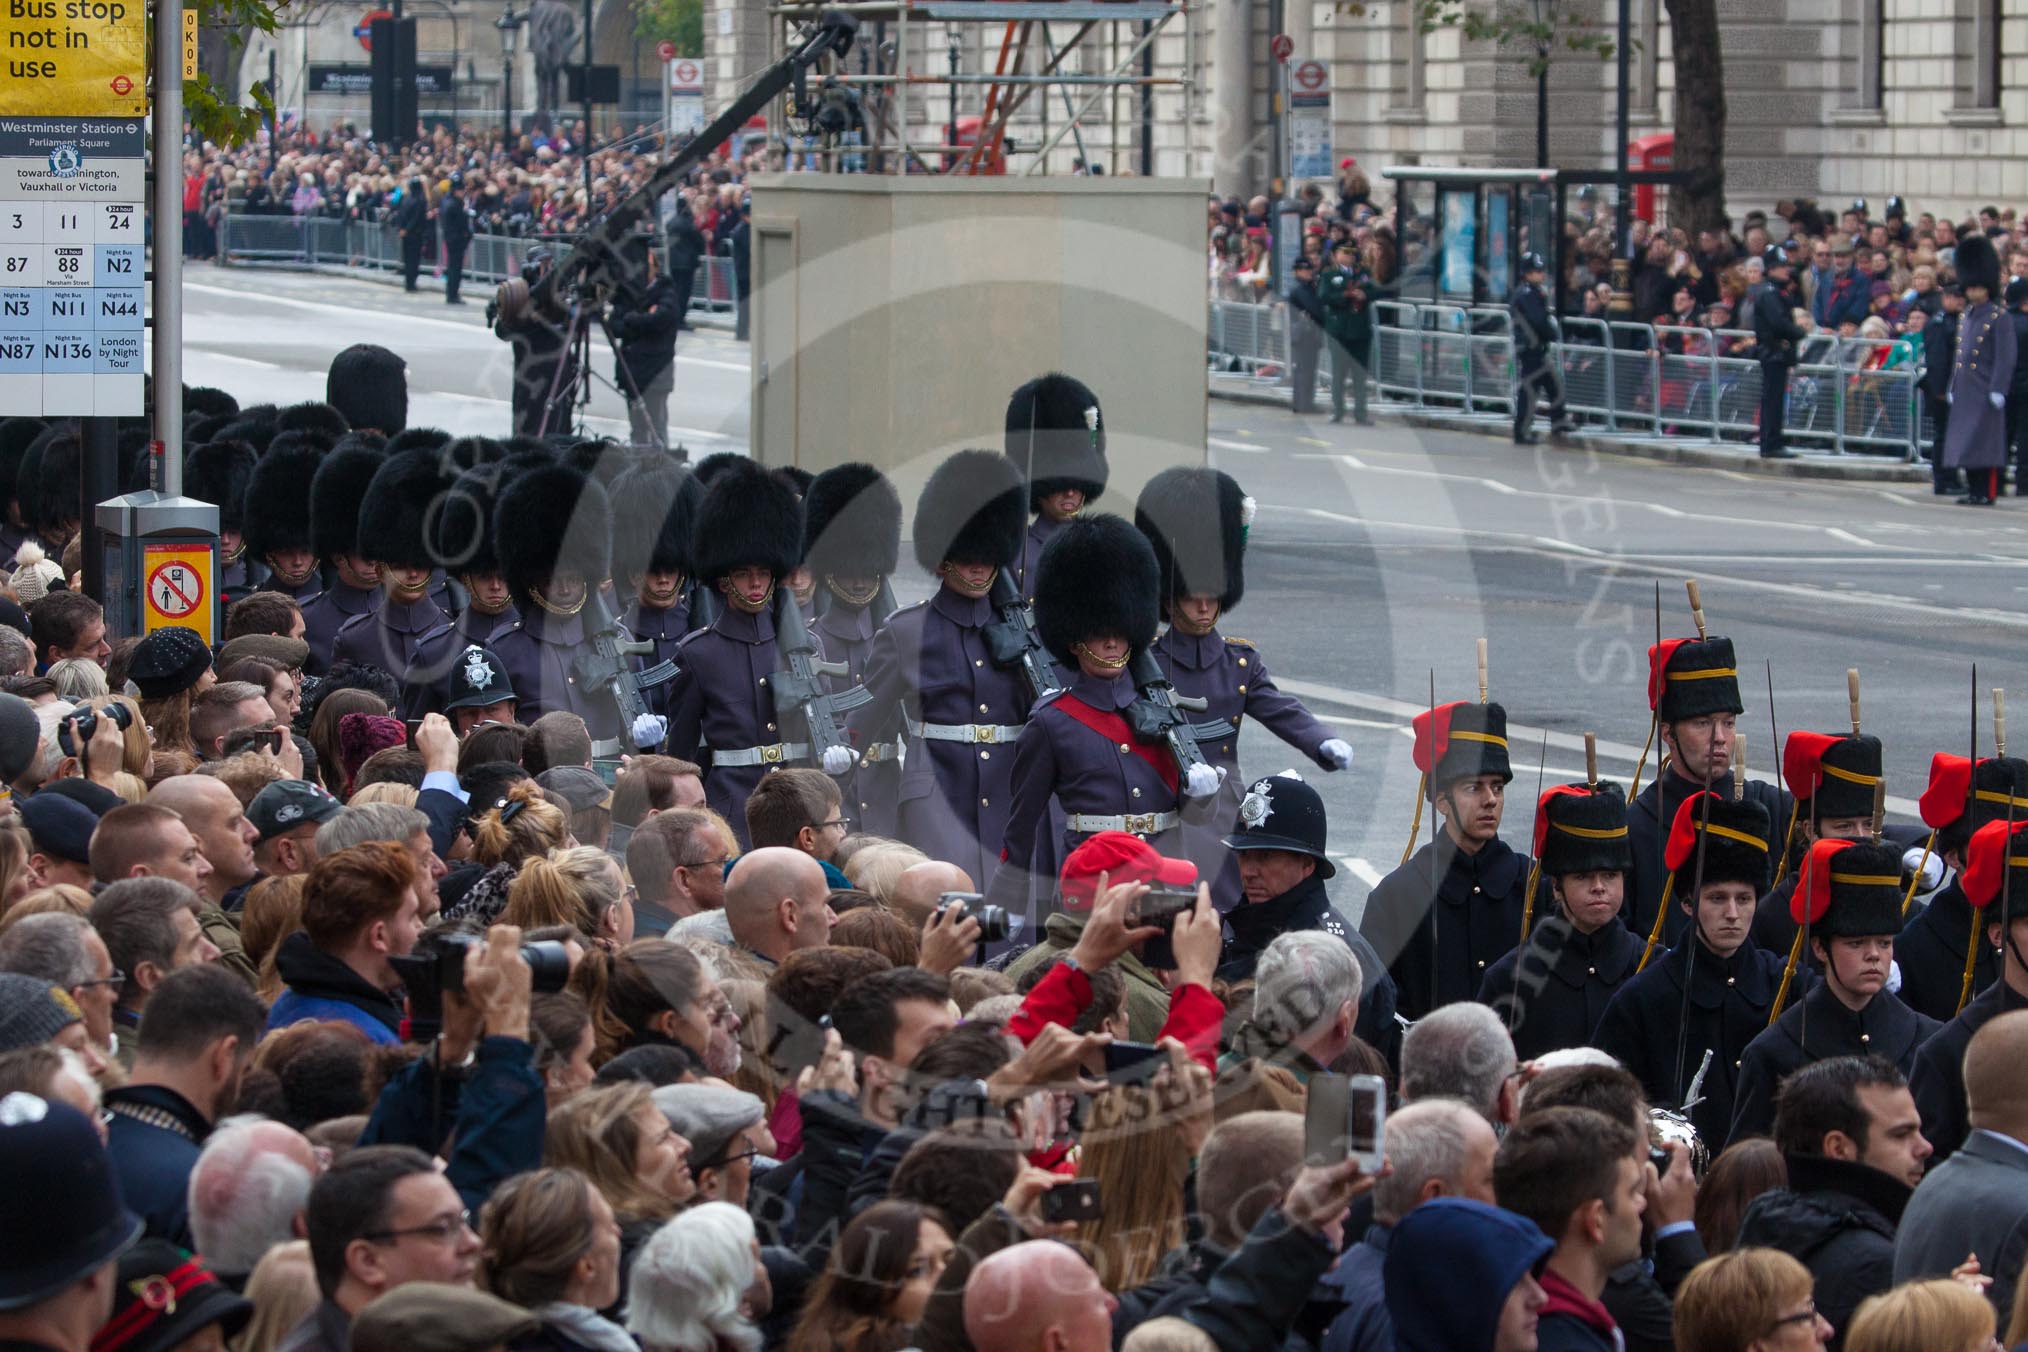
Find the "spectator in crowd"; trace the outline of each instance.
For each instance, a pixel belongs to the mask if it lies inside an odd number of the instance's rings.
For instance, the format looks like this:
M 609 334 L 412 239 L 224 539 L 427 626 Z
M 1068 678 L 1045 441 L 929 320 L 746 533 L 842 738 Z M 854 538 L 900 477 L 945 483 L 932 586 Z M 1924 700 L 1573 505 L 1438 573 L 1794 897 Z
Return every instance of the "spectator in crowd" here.
M 1740 1247 L 1706 1261 L 1688 1275 L 1677 1292 L 1675 1313 L 1676 1345 L 1680 1352 L 1736 1352 L 1740 1349 L 1786 1352 L 1818 1348 L 1831 1338 L 1832 1328 L 1814 1306 L 1810 1271 L 1790 1255 L 1766 1248 Z
M 835 916 L 828 904 L 829 885 L 818 861 L 800 851 L 781 847 L 757 848 L 741 857 L 726 877 L 724 907 L 732 935 L 739 947 L 772 967 L 796 949 L 826 945 Z
M 762 1343 L 754 1320 L 769 1313 L 771 1295 L 750 1216 L 725 1202 L 709 1202 L 693 1207 L 657 1230 L 641 1252 L 633 1273 L 633 1287 L 627 1310 L 627 1327 L 646 1352 L 756 1352 Z
M 96 1081 L 106 1074 L 109 1063 L 104 1053 L 92 1044 L 78 1006 L 65 991 L 41 979 L 14 973 L 0 973 L 0 1054 L 46 1045 L 78 1055 Z
M 247 807 L 244 814 L 254 833 L 253 859 L 258 877 L 290 877 L 306 874 L 317 857 L 317 830 L 343 810 L 343 805 L 319 787 L 303 779 L 281 779 L 262 788 Z
M 1555 1245 L 1533 1222 L 1482 1202 L 1445 1196 L 1420 1205 L 1396 1224 L 1384 1265 L 1384 1282 L 1389 1316 L 1402 1352 L 1446 1352 L 1459 1347 L 1491 1348 L 1494 1352 L 1525 1352 L 1537 1346 L 1538 1319 L 1548 1300 L 1538 1280 Z
M 658 810 L 631 832 L 626 848 L 627 866 L 640 895 L 635 914 L 638 933 L 659 937 L 689 918 L 715 919 L 722 932 L 694 931 L 729 944 L 732 934 L 723 912 L 727 861 L 734 852 L 715 815 L 700 806 Z
M 80 591 L 59 590 L 51 592 L 33 604 L 29 618 L 39 662 L 46 668 L 68 659 L 81 658 L 103 665 L 111 655 L 111 645 L 107 642 L 103 611 L 98 602 Z
M 600 1190 L 620 1228 L 619 1294 L 624 1299 L 643 1244 L 695 1194 L 695 1184 L 688 1167 L 690 1143 L 674 1131 L 666 1116 L 656 1107 L 646 1084 L 633 1083 L 591 1087 L 567 1101 L 550 1115 L 546 1129 L 545 1160 L 552 1166 L 578 1170 Z M 619 1301 L 600 1308 L 611 1312 Z
M 625 1345 L 626 1333 L 597 1312 L 617 1305 L 621 1289 L 621 1229 L 607 1198 L 582 1174 L 569 1168 L 547 1168 L 520 1174 L 497 1189 L 484 1209 L 479 1226 L 482 1248 L 478 1280 L 480 1287 L 543 1321 L 538 1340 L 555 1352 L 607 1352 Z
M 99 819 L 81 803 L 51 792 L 29 798 L 17 807 L 17 816 L 28 832 L 31 848 L 28 863 L 32 883 L 38 887 L 64 884 L 89 887 L 91 880 L 88 849 Z
M 1965 1284 L 1950 1280 L 1913 1282 L 1868 1299 L 1858 1310 L 1842 1342 L 1848 1352 L 1924 1352 L 1931 1348 L 1956 1352 L 1983 1352 L 1997 1346 L 1995 1313 L 1991 1304 Z
M 192 774 L 169 778 L 150 792 L 149 803 L 174 811 L 195 836 L 209 870 L 201 880 L 200 892 L 215 908 L 237 911 L 245 890 L 257 875 L 254 847 L 260 835 L 248 819 L 240 801 L 225 783 L 208 775 Z
M 854 1217 L 831 1250 L 830 1261 L 805 1302 L 804 1311 L 788 1341 L 789 1352 L 882 1352 L 907 1346 L 934 1287 L 949 1260 L 953 1243 L 946 1224 L 934 1210 L 910 1201 L 880 1201 Z
M 1766 1137 L 1749 1137 L 1728 1147 L 1711 1163 L 1698 1189 L 1695 1209 L 1697 1237 L 1708 1254 L 1714 1256 L 1737 1246 L 1739 1227 L 1747 1208 L 1757 1196 L 1786 1187 L 1787 1173 L 1780 1147 Z
M 248 682 L 227 682 L 212 686 L 196 696 L 190 708 L 190 740 L 202 760 L 211 761 L 223 757 L 225 739 L 234 731 L 244 728 L 271 728 L 276 726 L 263 689 Z M 320 761 L 324 750 L 319 748 Z
M 105 988 L 117 998 L 110 1017 L 119 1063 L 131 1067 L 136 1053 L 136 1038 L 145 1008 L 155 992 L 174 971 L 217 961 L 221 953 L 204 933 L 199 919 L 203 903 L 188 888 L 165 877 L 135 876 L 106 887 L 90 906 L 90 925 L 103 940 L 111 964 L 124 979 Z
M 1518 1106 L 1516 1075 L 1518 1067 L 1506 1029 L 1489 1006 L 1460 1002 L 1438 1008 L 1413 1026 L 1403 1040 L 1400 1093 L 1406 1103 L 1432 1097 L 1457 1099 L 1481 1114 L 1497 1131 L 1514 1121 Z
M 195 1249 L 204 1255 L 207 1265 L 227 1286 L 243 1291 L 265 1254 L 305 1234 L 307 1201 L 321 1167 L 316 1151 L 300 1133 L 279 1122 L 246 1118 L 221 1121 L 204 1141 L 189 1175 L 189 1228 Z
M 753 1094 L 713 1084 L 671 1084 L 652 1091 L 654 1105 L 667 1117 L 673 1130 L 690 1143 L 690 1169 L 699 1199 L 746 1207 L 755 1158 L 774 1154 L 775 1143 L 766 1126 L 766 1106 Z
M 602 1057 L 609 1059 L 633 1048 L 677 1045 L 712 1074 L 724 1077 L 736 1072 L 741 1057 L 737 1036 L 741 1023 L 712 973 L 686 948 L 668 940 L 639 940 L 620 952 L 612 962 L 602 1009 L 595 1014 Z
M 82 917 L 61 912 L 27 916 L 0 930 L 0 971 L 31 976 L 67 991 L 81 1013 L 87 1037 L 96 1048 L 110 1054 L 114 1045 L 116 1005 L 122 991 L 121 973 L 114 962 L 99 929 Z M 131 1056 L 121 1058 L 123 1064 L 130 1063 Z
M 287 988 L 269 1012 L 268 1027 L 276 1030 L 303 1019 L 336 1019 L 355 1025 L 374 1042 L 396 1044 L 403 1013 L 390 994 L 402 985 L 389 960 L 409 954 L 421 932 L 416 868 L 410 855 L 399 846 L 375 841 L 320 858 L 309 873 L 303 896 L 303 929 L 285 938 L 276 954 L 276 966 Z

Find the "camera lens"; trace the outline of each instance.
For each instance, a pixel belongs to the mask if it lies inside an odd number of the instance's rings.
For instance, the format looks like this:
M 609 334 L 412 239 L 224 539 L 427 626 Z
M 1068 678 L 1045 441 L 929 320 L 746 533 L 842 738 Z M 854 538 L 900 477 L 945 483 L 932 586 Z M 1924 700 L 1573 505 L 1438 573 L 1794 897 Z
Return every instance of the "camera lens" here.
M 564 990 L 569 976 L 569 958 L 565 945 L 558 941 L 540 941 L 522 945 L 521 953 L 531 970 L 533 993 L 540 994 L 556 993 Z
M 1010 930 L 1008 914 L 1004 908 L 994 905 L 981 905 L 974 914 L 980 929 L 979 942 L 988 943 L 1003 942 L 1008 938 Z

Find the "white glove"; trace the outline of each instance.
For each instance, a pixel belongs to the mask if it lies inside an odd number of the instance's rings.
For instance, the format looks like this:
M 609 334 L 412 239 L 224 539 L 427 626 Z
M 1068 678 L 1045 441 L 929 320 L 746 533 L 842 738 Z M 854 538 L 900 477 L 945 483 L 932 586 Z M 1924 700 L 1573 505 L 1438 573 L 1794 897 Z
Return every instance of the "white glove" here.
M 821 766 L 825 773 L 834 776 L 842 776 L 851 770 L 856 761 L 856 756 L 852 750 L 843 746 L 832 746 L 823 749 L 821 756 Z
M 1912 873 L 1921 864 L 1921 879 L 1916 888 L 1917 893 L 1924 894 L 1935 890 L 1942 884 L 1946 865 L 1935 851 L 1928 851 L 1928 859 L 1924 860 L 1925 851 L 1918 846 L 1905 851 L 1901 866 Z
M 1353 762 L 1353 749 L 1345 740 L 1332 738 L 1323 742 L 1319 749 L 1324 758 L 1330 762 L 1333 768 L 1340 771 L 1349 769 Z
M 635 745 L 644 750 L 649 750 L 661 744 L 666 739 L 668 723 L 665 717 L 644 712 L 633 721 L 631 732 Z
M 1989 393 L 1989 399 L 1993 407 L 1997 410 L 2002 410 L 2005 408 L 2006 398 L 2005 394 L 1997 391 Z
M 1190 766 L 1183 788 L 1185 796 L 1191 798 L 1208 798 L 1217 793 L 1225 777 L 1225 769 L 1200 763 Z

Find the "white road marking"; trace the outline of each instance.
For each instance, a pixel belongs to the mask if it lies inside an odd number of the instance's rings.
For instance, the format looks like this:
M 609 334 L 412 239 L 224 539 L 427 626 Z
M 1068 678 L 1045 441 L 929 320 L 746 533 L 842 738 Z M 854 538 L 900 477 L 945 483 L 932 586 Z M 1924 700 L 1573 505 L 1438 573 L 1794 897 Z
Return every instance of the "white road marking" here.
M 1207 437 L 1207 444 L 1215 448 L 1249 453 L 1264 454 L 1269 453 L 1269 448 L 1255 443 L 1238 441 L 1217 437 Z
M 1382 874 L 1365 858 L 1337 855 L 1337 861 L 1362 882 L 1370 888 L 1377 886 L 1382 880 Z

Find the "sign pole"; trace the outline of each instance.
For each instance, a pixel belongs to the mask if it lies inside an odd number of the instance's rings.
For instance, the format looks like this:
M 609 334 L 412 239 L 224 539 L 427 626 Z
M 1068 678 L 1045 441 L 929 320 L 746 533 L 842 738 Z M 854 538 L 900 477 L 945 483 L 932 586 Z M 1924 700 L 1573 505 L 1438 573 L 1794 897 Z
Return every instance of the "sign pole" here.
M 153 351 L 152 355 L 154 451 L 161 457 L 163 495 L 179 497 L 182 490 L 182 427 L 183 423 L 181 282 L 183 239 L 181 148 L 183 143 L 182 37 L 184 0 L 158 0 L 154 39 L 153 174 Z

